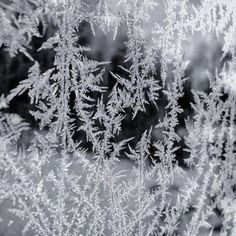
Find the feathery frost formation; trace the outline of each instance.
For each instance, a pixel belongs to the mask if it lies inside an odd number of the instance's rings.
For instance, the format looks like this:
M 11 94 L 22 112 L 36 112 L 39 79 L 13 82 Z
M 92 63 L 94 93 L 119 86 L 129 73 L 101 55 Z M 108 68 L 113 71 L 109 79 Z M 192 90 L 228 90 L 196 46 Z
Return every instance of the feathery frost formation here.
M 94 235 L 115 235 L 119 236 L 138 235 L 183 235 L 187 236 L 202 235 L 236 235 L 236 156 L 235 152 L 236 138 L 235 126 L 236 96 L 236 54 L 235 50 L 236 24 L 236 0 L 202 0 L 196 3 L 189 0 L 121 0 L 113 2 L 108 0 L 89 1 L 79 0 L 12 0 L 0 2 L 0 45 L 13 58 L 22 53 L 31 63 L 28 73 L 28 77 L 22 80 L 8 93 L 0 96 L 0 211 L 1 225 L 6 225 L 10 228 L 16 224 L 20 224 L 17 235 L 63 236 Z M 206 38 L 210 33 L 221 43 L 223 65 L 214 69 L 214 73 L 206 70 L 209 86 L 209 91 L 191 90 L 193 115 L 185 119 L 185 133 L 183 137 L 177 132 L 180 118 L 184 111 L 179 101 L 185 96 L 186 72 L 188 64 L 185 58 L 183 46 L 191 36 L 199 34 Z M 98 37 L 100 31 L 116 40 L 121 29 L 125 29 L 126 33 L 125 45 L 126 53 L 123 64 L 117 66 L 118 70 L 111 70 L 110 61 L 101 61 L 91 57 L 91 49 L 80 42 L 80 24 L 88 23 L 94 38 Z M 8 108 L 13 100 L 24 93 L 28 93 L 29 101 L 33 108 L 30 113 L 38 123 L 39 129 L 34 131 L 29 144 L 19 145 L 23 135 L 30 132 L 31 126 L 17 114 L 10 113 Z M 133 136 L 122 138 L 125 132 L 127 116 L 131 116 L 131 123 L 141 114 L 146 114 L 149 106 L 153 106 L 158 114 L 155 125 L 144 131 L 136 143 Z M 52 66 L 44 70 L 39 60 L 33 55 L 31 42 L 35 38 L 44 38 L 49 27 L 53 29 L 51 34 L 39 48 L 38 52 L 50 50 L 54 52 L 54 61 Z M 184 159 L 185 168 L 178 164 L 176 152 L 182 148 L 188 157 Z M 85 134 L 87 143 L 91 146 L 91 151 L 87 153 L 80 139 L 78 133 Z M 151 16 L 161 10 L 164 19 L 155 21 Z M 161 138 L 154 141 L 152 137 L 156 129 L 161 133 Z M 129 160 L 129 168 L 121 167 L 122 159 Z M 165 106 L 160 110 L 160 101 L 163 97 L 166 101 Z M 147 25 L 149 25 L 149 40 L 145 34 Z M 184 139 L 185 149 L 178 144 Z M 111 86 L 106 80 L 116 81 Z M 223 60 L 227 55 L 231 60 Z

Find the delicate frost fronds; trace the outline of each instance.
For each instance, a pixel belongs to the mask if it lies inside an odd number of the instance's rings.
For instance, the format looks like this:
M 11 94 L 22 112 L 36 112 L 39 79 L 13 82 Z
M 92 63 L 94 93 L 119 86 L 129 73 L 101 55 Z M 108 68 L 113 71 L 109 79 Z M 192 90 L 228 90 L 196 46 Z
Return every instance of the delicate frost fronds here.
M 8 87 L 0 97 L 0 233 L 3 225 L 11 228 L 18 224 L 21 229 L 18 235 L 30 234 L 43 236 L 112 235 L 116 236 L 147 235 L 219 235 L 235 235 L 236 209 L 236 184 L 236 145 L 236 54 L 235 50 L 236 22 L 236 5 L 234 0 L 204 0 L 200 1 L 180 0 L 100 0 L 96 1 L 82 0 L 19 0 L 0 1 L 0 46 L 12 59 L 22 57 L 27 63 L 27 75 Z M 191 78 L 192 60 L 186 57 L 186 44 L 195 44 L 189 41 L 199 34 L 205 37 L 212 35 L 220 42 L 221 51 L 218 65 L 203 72 L 207 88 L 202 90 L 192 89 Z M 118 62 L 106 61 L 99 54 L 94 53 L 94 45 L 99 37 L 113 39 L 112 43 L 121 41 L 124 53 Z M 30 114 L 38 124 L 35 128 L 12 109 L 16 100 L 23 96 L 28 96 L 30 105 Z M 39 55 L 53 53 L 53 62 L 45 67 Z M 83 24 L 87 27 L 92 41 L 84 42 Z M 8 62 L 5 67 L 12 70 Z M 37 39 L 42 41 L 35 46 Z

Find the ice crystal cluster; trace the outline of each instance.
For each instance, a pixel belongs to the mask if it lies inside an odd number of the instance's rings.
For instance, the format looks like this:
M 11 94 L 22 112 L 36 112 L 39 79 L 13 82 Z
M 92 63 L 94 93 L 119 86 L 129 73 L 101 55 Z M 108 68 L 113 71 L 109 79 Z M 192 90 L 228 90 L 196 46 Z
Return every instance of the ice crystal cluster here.
M 236 0 L 230 0 L 86 0 L 0 0 L 0 45 L 10 61 L 21 56 L 28 64 L 27 74 L 9 89 L 1 92 L 0 107 L 0 235 L 84 236 L 179 235 L 190 236 L 201 235 L 236 235 L 236 101 Z M 196 43 L 198 37 L 210 47 L 217 41 L 219 46 L 218 61 L 207 67 L 203 61 L 201 69 L 190 74 L 190 68 L 194 68 L 194 56 L 189 56 L 188 52 Z M 97 39 L 103 40 L 107 37 L 110 44 L 119 41 L 122 36 L 123 55 L 114 66 L 109 57 L 94 56 L 93 50 L 98 44 Z M 27 95 L 30 108 L 30 116 L 34 118 L 34 126 L 11 108 L 14 101 L 23 94 Z M 83 43 L 81 25 L 85 25 L 94 43 Z M 47 65 L 38 57 L 39 53 L 51 54 L 54 62 Z M 192 85 L 204 81 L 207 88 L 203 89 Z M 36 39 L 42 42 L 38 47 L 31 45 Z M 6 83 L 6 78 L 1 78 L 1 83 Z M 189 111 L 184 106 L 188 102 Z M 26 135 L 28 142 L 22 141 Z M 139 126 L 140 132 L 134 132 Z M 201 46 L 194 53 L 201 50 Z

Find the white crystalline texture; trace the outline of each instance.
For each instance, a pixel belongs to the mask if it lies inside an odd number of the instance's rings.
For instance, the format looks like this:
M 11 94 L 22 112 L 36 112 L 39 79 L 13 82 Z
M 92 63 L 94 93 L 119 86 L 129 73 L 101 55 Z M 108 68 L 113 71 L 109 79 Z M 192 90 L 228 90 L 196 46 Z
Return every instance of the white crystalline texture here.
M 29 235 L 46 236 L 134 236 L 168 235 L 191 236 L 209 235 L 236 236 L 236 59 L 236 6 L 235 0 L 118 0 L 49 0 L 0 0 L 0 235 L 11 236 Z

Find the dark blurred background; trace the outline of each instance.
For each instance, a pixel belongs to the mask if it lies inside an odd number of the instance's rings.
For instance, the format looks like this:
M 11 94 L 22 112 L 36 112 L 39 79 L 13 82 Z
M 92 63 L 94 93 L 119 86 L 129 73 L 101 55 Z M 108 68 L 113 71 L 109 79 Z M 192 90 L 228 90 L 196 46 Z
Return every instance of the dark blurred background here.
M 184 85 L 184 96 L 178 101 L 183 111 L 179 116 L 179 124 L 176 128 L 176 132 L 181 138 L 180 142 L 175 144 L 181 147 L 176 152 L 176 158 L 181 166 L 185 166 L 184 161 L 187 157 L 187 153 L 183 151 L 185 147 L 183 136 L 186 135 L 185 123 L 185 119 L 194 115 L 190 105 L 193 100 L 191 89 L 201 90 L 202 91 L 209 92 L 209 85 L 206 73 L 207 70 L 213 73 L 216 67 L 221 67 L 224 61 L 231 58 L 220 59 L 222 55 L 221 50 L 221 43 L 211 35 L 203 39 L 202 36 L 195 34 L 188 39 L 185 43 L 184 48 L 185 61 L 190 61 L 185 71 L 185 77 L 189 78 Z M 102 84 L 108 88 L 104 97 L 107 98 L 113 87 L 116 81 L 111 75 L 110 71 L 123 77 L 128 76 L 118 67 L 121 66 L 128 68 L 131 62 L 125 60 L 126 50 L 125 43 L 127 40 L 126 29 L 122 25 L 118 30 L 117 38 L 113 39 L 113 35 L 104 34 L 102 30 L 96 29 L 96 35 L 95 37 L 88 22 L 82 22 L 79 27 L 78 38 L 78 43 L 83 46 L 90 47 L 91 51 L 86 53 L 86 57 L 100 61 L 109 61 L 110 63 L 106 65 L 106 72 Z M 132 120 L 132 109 L 125 108 L 126 116 L 123 122 L 122 130 L 113 142 L 118 142 L 126 138 L 134 137 L 130 144 L 133 146 L 139 141 L 143 132 L 155 126 L 165 113 L 165 107 L 167 104 L 166 96 L 160 91 L 159 99 L 157 103 L 158 109 L 152 104 L 146 105 L 146 113 L 142 112 L 138 112 L 137 116 Z M 6 51 L 4 45 L 0 49 L 0 94 L 7 94 L 23 80 L 27 78 L 29 69 L 34 63 L 21 53 L 12 58 Z M 54 67 L 54 58 L 55 54 L 53 50 L 38 50 L 44 42 L 54 34 L 56 29 L 50 24 L 45 32 L 43 37 L 33 37 L 28 51 L 33 58 L 38 61 L 42 72 Z M 36 109 L 30 103 L 27 91 L 11 101 L 10 106 L 4 111 L 18 114 L 31 124 L 32 129 L 38 129 L 38 124 L 30 114 L 30 110 Z M 82 146 L 90 151 L 93 145 L 86 141 L 86 137 L 83 131 L 75 132 L 74 139 L 78 140 L 82 140 Z M 162 129 L 154 128 L 152 134 L 152 142 L 163 139 Z M 161 83 L 160 78 L 160 62 L 156 60 L 156 75 L 155 79 Z M 40 23 L 38 30 L 41 34 L 44 27 Z M 81 124 L 78 119 L 75 125 L 80 126 Z M 73 111 L 73 99 L 71 99 L 71 106 Z M 155 150 L 150 150 L 152 156 Z

